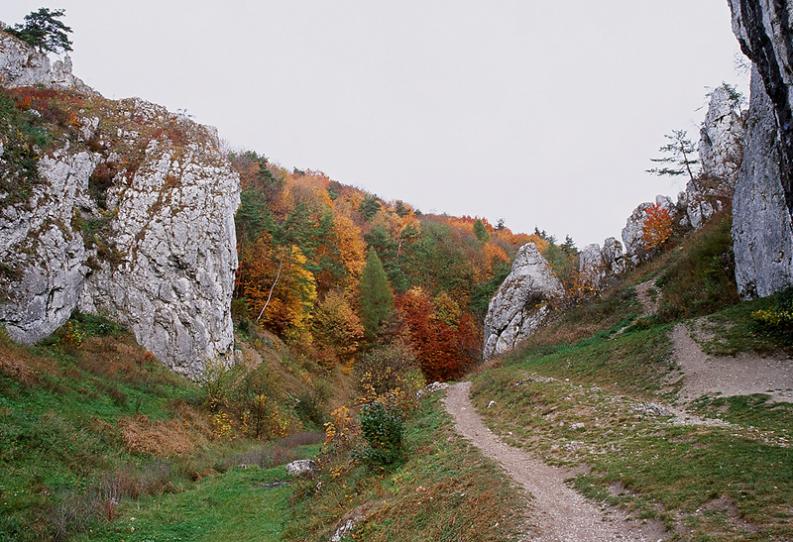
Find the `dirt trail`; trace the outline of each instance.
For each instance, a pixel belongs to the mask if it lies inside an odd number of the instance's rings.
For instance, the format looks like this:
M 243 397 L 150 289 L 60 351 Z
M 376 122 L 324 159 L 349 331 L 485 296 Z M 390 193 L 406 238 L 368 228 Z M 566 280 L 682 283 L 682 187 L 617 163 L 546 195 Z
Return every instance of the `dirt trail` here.
M 721 394 L 723 396 L 747 395 L 761 393 L 770 395 L 773 400 L 780 402 L 793 402 L 793 360 L 778 358 L 767 358 L 748 353 L 739 354 L 733 357 L 716 357 L 707 355 L 691 337 L 685 324 L 678 324 L 672 332 L 675 360 L 684 373 L 683 384 L 680 394 L 684 400 L 691 401 L 703 395 Z
M 744 353 L 731 357 L 715 357 L 705 354 L 697 343 L 693 340 L 684 324 L 677 324 L 672 333 L 675 360 L 683 372 L 683 386 L 680 392 L 681 399 L 690 402 L 704 395 L 734 396 L 761 393 L 770 395 L 772 400 L 780 402 L 793 402 L 793 360 L 780 358 L 763 357 L 749 353 Z M 651 298 L 649 290 L 653 287 L 653 280 L 641 283 L 635 287 L 636 295 L 642 307 L 644 316 L 649 316 L 657 312 L 658 301 Z M 698 418 L 679 410 L 678 415 L 697 423 Z
M 520 450 L 505 444 L 487 428 L 475 410 L 469 398 L 470 382 L 465 382 L 448 387 L 445 407 L 455 421 L 457 431 L 485 455 L 500 464 L 513 480 L 534 497 L 530 518 L 537 526 L 537 533 L 526 539 L 538 542 L 613 542 L 620 541 L 643 542 L 656 542 L 665 539 L 664 531 L 654 524 L 641 525 L 628 521 L 617 511 L 604 512 L 565 484 L 566 471 L 552 467 Z
M 648 291 L 654 287 L 654 280 L 649 280 L 635 286 L 635 293 L 642 307 L 642 316 L 649 316 L 655 314 L 658 309 L 658 302 L 657 297 L 654 301 Z

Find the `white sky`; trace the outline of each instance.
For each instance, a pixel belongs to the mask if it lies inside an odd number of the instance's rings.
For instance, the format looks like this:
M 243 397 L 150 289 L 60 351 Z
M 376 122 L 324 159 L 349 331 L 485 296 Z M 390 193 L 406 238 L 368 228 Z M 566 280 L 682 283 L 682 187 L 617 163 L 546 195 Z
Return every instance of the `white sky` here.
M 426 211 L 504 218 L 514 230 L 531 231 L 536 224 L 561 238 L 569 232 L 580 246 L 619 233 L 632 208 L 659 193 L 676 193 L 680 185 L 644 173 L 667 131 L 684 127 L 696 135 L 707 89 L 727 80 L 745 89 L 747 75 L 735 73 L 734 61 L 739 48 L 731 32 L 727 0 L 628 0 L 551 2 L 534 0 L 274 1 L 52 0 L 44 5 L 67 8 L 67 23 L 74 28 L 74 72 L 109 98 L 139 96 L 175 110 L 185 108 L 199 121 L 214 125 L 233 146 L 255 149 L 283 166 L 322 170 L 341 182 L 357 185 L 388 199 L 403 199 Z M 0 21 L 17 22 L 44 1 L 2 0 Z

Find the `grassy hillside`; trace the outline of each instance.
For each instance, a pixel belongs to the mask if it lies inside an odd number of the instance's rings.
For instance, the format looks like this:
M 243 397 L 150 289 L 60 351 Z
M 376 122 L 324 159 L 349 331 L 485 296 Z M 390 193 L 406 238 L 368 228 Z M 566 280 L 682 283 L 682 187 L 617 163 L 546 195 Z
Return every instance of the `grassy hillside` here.
M 215 371 L 215 379 L 198 385 L 168 371 L 152 355 L 136 345 L 132 336 L 116 325 L 100 318 L 78 315 L 41 345 L 30 348 L 15 345 L 4 336 L 0 337 L 0 540 L 17 541 L 54 539 L 62 540 L 115 519 L 128 502 L 191 491 L 197 483 L 253 458 L 269 467 L 289 460 L 295 454 L 284 448 L 272 460 L 268 442 L 288 434 L 301 434 L 302 441 L 317 442 L 322 434 L 314 433 L 334 401 L 346 401 L 347 377 L 337 371 L 317 371 L 315 365 L 289 352 L 277 339 L 259 334 L 240 339 L 245 363 L 232 371 Z M 251 412 L 251 395 L 261 408 Z
M 368 540 L 510 540 L 515 539 L 523 518 L 511 508 L 523 499 L 500 472 L 454 434 L 437 394 L 418 404 L 406 395 L 404 446 L 400 461 L 383 468 L 360 459 L 365 444 L 352 411 L 347 445 L 323 447 L 320 457 L 321 472 L 314 478 L 299 482 L 286 476 L 283 464 L 295 458 L 317 456 L 321 434 L 309 432 L 326 418 L 328 410 L 354 402 L 361 386 L 349 387 L 355 377 L 328 370 L 313 372 L 314 362 L 302 361 L 271 335 L 252 334 L 240 339 L 248 376 L 263 370 L 269 395 L 292 436 L 278 437 L 280 425 L 256 437 L 249 417 L 247 432 L 237 410 L 244 400 L 214 381 L 199 386 L 166 370 L 121 328 L 101 318 L 78 315 L 44 344 L 33 348 L 18 347 L 4 337 L 0 343 L 0 539 L 9 541 L 58 540 L 325 540 L 347 514 L 355 512 L 357 531 Z M 210 408 L 211 397 L 221 398 L 221 408 Z M 231 370 L 219 380 L 240 377 Z M 390 398 L 400 393 L 385 389 Z
M 686 424 L 676 420 L 674 411 L 653 408 L 652 403 L 676 404 L 681 374 L 674 358 L 670 330 L 679 321 L 703 332 L 698 335 L 706 350 L 718 354 L 745 352 L 767 353 L 789 349 L 791 336 L 758 321 L 758 310 L 780 311 L 788 295 L 738 304 L 732 277 L 728 214 L 633 273 L 594 302 L 570 310 L 529 340 L 523 349 L 506 357 L 474 377 L 473 400 L 488 424 L 509 443 L 535 452 L 550 463 L 587 466 L 571 483 L 589 497 L 625 507 L 634 517 L 662 520 L 675 540 L 719 541 L 782 540 L 793 539 L 793 448 L 793 405 L 767 401 L 767 396 L 707 397 L 695 402 L 688 410 L 704 418 L 718 418 L 723 422 Z M 634 286 L 650 279 L 659 309 L 656 315 L 643 317 Z

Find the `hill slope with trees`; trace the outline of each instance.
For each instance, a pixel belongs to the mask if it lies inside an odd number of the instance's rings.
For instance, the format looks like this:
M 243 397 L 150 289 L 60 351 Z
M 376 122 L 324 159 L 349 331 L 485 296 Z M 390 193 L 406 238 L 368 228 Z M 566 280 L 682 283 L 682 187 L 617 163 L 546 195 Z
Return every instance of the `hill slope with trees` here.
M 480 360 L 483 318 L 490 297 L 506 274 L 517 249 L 529 240 L 546 247 L 550 244 L 538 234 L 516 234 L 502 224 L 493 226 L 486 219 L 424 214 L 404 201 L 386 201 L 366 191 L 334 181 L 321 172 L 282 169 L 254 152 L 240 152 L 231 155 L 231 164 L 240 174 L 242 193 L 236 224 L 240 262 L 235 289 L 234 318 L 239 326 L 258 325 L 273 331 L 295 348 L 308 353 L 327 366 L 349 363 L 364 351 L 398 342 L 410 344 L 426 377 L 439 380 L 457 377 Z

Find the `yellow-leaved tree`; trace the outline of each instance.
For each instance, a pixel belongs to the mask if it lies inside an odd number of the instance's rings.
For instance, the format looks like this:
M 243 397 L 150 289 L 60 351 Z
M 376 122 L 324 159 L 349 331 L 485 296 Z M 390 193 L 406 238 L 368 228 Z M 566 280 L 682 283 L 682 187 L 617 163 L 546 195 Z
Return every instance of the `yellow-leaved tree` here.
M 360 343 L 364 336 L 364 329 L 360 319 L 342 292 L 334 290 L 327 293 L 317 308 L 312 323 L 313 334 L 316 341 L 319 345 L 331 350 L 336 359 L 343 362 L 348 362 L 358 350 Z
M 252 318 L 285 337 L 301 340 L 310 340 L 311 313 L 317 297 L 316 284 L 313 274 L 306 267 L 307 259 L 297 246 L 281 247 L 273 247 L 269 234 L 265 233 L 259 237 L 249 250 L 254 257 L 245 258 L 245 269 L 239 275 L 238 292 L 247 299 Z

